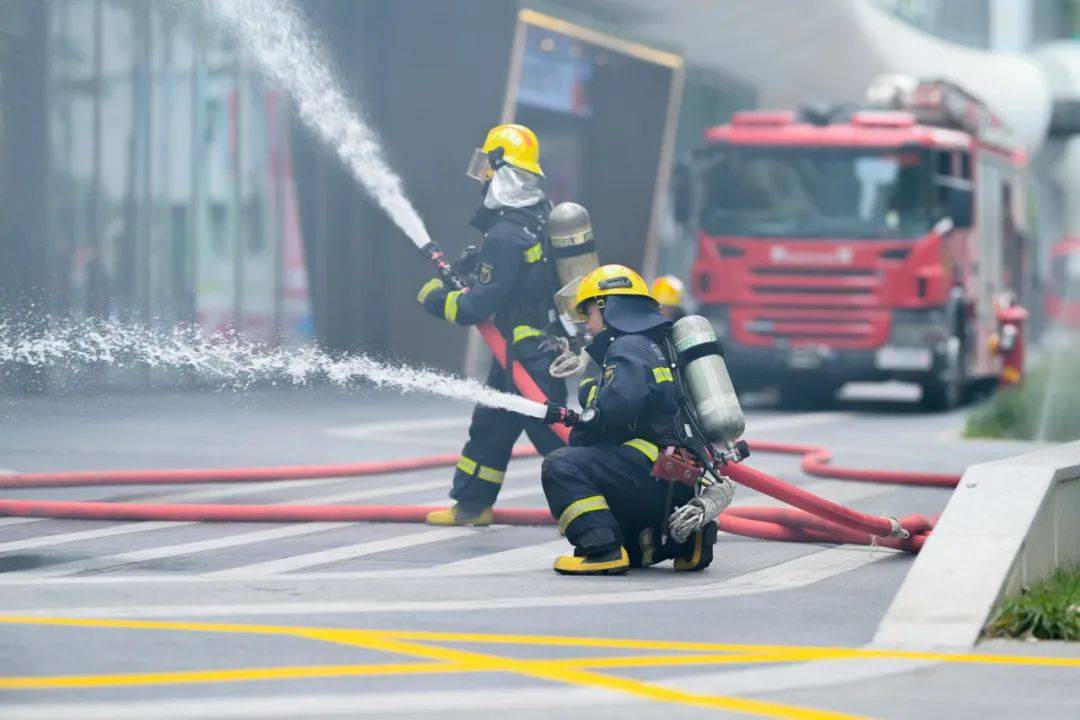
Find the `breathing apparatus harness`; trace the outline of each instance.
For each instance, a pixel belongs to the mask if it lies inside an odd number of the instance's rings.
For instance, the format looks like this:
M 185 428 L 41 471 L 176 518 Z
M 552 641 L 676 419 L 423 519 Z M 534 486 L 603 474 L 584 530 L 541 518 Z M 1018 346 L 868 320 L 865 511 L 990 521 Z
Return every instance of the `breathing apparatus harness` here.
M 674 417 L 673 430 L 682 448 L 689 452 L 701 466 L 702 474 L 696 479 L 706 486 L 721 481 L 721 468 L 729 463 L 740 462 L 750 456 L 749 448 L 745 440 L 739 440 L 724 450 L 717 450 L 704 430 L 684 377 L 683 369 L 695 360 L 713 353 L 723 356 L 722 346 L 717 342 L 699 345 L 679 353 L 668 331 L 664 338 L 664 352 L 671 359 L 670 366 L 679 399 L 679 407 Z M 682 478 L 669 478 L 660 474 L 661 479 L 669 479 L 685 482 Z

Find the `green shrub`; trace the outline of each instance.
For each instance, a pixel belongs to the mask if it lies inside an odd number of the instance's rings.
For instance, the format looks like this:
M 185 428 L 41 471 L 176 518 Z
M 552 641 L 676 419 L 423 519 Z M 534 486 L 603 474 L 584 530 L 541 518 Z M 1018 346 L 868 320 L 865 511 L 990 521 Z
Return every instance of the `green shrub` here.
M 1047 640 L 1080 641 L 1080 565 L 1057 569 L 1050 578 L 1022 591 L 1020 595 L 1007 601 L 994 616 L 987 628 L 987 635 L 992 637 L 1035 638 Z
M 968 416 L 964 433 L 965 437 L 1006 438 L 1031 440 L 1066 441 L 1080 438 L 1080 350 L 1071 348 L 1058 350 L 1049 358 L 1031 368 L 1026 374 L 1022 386 L 1000 388 L 985 401 L 972 408 Z

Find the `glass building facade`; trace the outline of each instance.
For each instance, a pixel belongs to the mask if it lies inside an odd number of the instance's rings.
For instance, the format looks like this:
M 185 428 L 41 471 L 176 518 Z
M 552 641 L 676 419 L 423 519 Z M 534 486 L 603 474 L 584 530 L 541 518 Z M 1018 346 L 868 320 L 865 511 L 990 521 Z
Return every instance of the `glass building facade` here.
M 919 29 L 947 40 L 972 47 L 998 51 L 1019 52 L 1053 40 L 1080 37 L 1080 0 L 871 0 L 874 4 Z
M 208 331 L 232 329 L 264 342 L 287 342 L 310 337 L 312 328 L 289 137 L 289 106 L 278 92 L 266 89 L 226 39 L 202 26 L 172 3 L 123 0 L 53 0 L 48 5 L 48 186 L 47 239 L 50 313 L 61 316 L 130 318 L 166 327 L 195 322 Z

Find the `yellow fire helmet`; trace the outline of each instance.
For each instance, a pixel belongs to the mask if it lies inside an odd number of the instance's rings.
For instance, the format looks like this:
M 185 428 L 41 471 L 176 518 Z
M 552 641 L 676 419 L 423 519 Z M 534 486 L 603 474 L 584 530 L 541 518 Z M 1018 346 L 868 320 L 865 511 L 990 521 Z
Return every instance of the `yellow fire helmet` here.
M 651 290 L 653 297 L 663 306 L 676 307 L 682 304 L 685 288 L 684 283 L 678 278 L 672 275 L 665 275 L 656 279 L 653 283 Z
M 539 142 L 534 132 L 526 126 L 515 124 L 502 124 L 491 129 L 488 133 L 482 148 L 475 150 L 466 173 L 470 177 L 483 182 L 489 181 L 497 165 L 492 163 L 493 158 L 492 153 L 497 153 L 498 159 L 509 165 L 543 177 L 544 174 L 539 164 Z
M 579 312 L 583 312 L 583 306 L 587 301 L 612 296 L 641 296 L 656 301 L 642 277 L 635 271 L 625 266 L 616 264 L 610 264 L 601 266 L 584 277 L 579 285 L 576 297 L 575 306 Z

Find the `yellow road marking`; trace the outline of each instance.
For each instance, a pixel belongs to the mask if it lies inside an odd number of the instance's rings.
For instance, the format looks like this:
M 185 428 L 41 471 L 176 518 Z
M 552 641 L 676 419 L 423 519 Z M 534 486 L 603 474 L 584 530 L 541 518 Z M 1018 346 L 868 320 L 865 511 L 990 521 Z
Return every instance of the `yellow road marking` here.
M 0 677 L 0 690 L 60 689 L 168 684 L 207 683 L 364 676 L 456 673 L 493 671 L 501 668 L 441 662 L 287 666 L 104 674 L 94 675 L 19 676 Z M 599 669 L 774 662 L 784 662 L 787 656 L 745 655 L 686 655 L 583 658 L 562 658 L 514 661 L 522 665 L 537 664 L 554 667 L 586 669 Z
M 446 663 L 381 663 L 383 664 L 290 666 L 155 672 L 83 675 L 0 677 L 0 690 L 25 690 L 133 686 L 145 685 L 231 682 L 339 677 L 449 673 L 461 672 L 464 668 Z
M 759 654 L 753 653 L 741 654 L 737 653 L 709 654 L 646 655 L 621 657 L 556 658 L 543 660 L 547 663 L 570 668 L 595 669 L 710 665 L 797 662 L 804 658 L 798 654 Z
M 12 624 L 43 625 L 96 628 L 166 630 L 256 634 L 287 634 L 298 628 L 291 626 L 251 625 L 227 623 L 187 622 L 164 621 L 79 618 L 21 616 L 0 616 L 0 623 Z
M 570 684 L 619 691 L 651 701 L 673 703 L 772 718 L 803 720 L 852 720 L 863 716 L 854 715 L 738 697 L 702 694 L 675 689 L 623 677 L 584 671 L 566 671 L 555 669 L 542 669 L 528 674 L 540 678 L 560 681 Z
M 348 676 L 436 673 L 504 672 L 572 685 L 620 692 L 654 702 L 671 703 L 776 718 L 798 718 L 804 720 L 837 720 L 854 716 L 745 698 L 688 692 L 593 670 L 636 667 L 861 659 L 900 659 L 979 664 L 1007 664 L 1080 668 L 1080 658 L 922 652 L 851 648 L 682 642 L 603 638 L 381 630 L 195 622 L 33 617 L 0 617 L 0 623 L 94 628 L 164 630 L 289 636 L 403 655 L 428 662 L 234 669 L 100 675 L 0 678 L 0 689 L 37 689 L 71 687 L 98 687 L 110 684 L 138 684 L 233 681 Z M 678 654 L 611 657 L 520 659 L 443 646 L 444 643 L 529 645 L 674 651 Z
M 981 664 L 1008 664 L 1065 667 L 1080 667 L 1080 658 L 972 653 L 973 654 L 854 648 L 827 646 L 795 646 L 663 641 L 593 637 L 429 632 L 425 631 L 363 630 L 369 635 L 396 639 L 459 643 L 561 646 L 595 648 L 613 648 L 764 655 L 787 655 L 792 660 L 853 659 L 899 659 Z M 334 628 L 315 628 L 298 626 L 252 625 L 247 624 L 21 616 L 0 616 L 0 624 L 48 625 L 99 628 L 165 630 L 252 634 L 293 635 L 314 630 L 339 631 Z
M 380 631 L 401 639 L 458 643 L 498 644 L 663 650 L 716 653 L 720 652 L 759 655 L 788 655 L 790 660 L 846 659 L 900 659 L 963 663 L 1008 664 L 1080 667 L 1080 658 L 972 653 L 956 653 L 839 647 L 835 646 L 796 646 L 641 640 L 597 637 L 575 637 L 531 635 L 455 633 L 420 631 Z
M 556 662 L 541 660 L 523 660 L 469 651 L 420 644 L 389 637 L 381 631 L 316 629 L 297 629 L 293 635 L 340 644 L 353 645 L 367 649 L 403 654 L 421 658 L 471 666 L 477 670 L 496 670 L 583 687 L 590 687 L 626 693 L 646 700 L 717 709 L 770 718 L 792 718 L 798 720 L 848 720 L 857 716 L 745 698 L 686 692 L 627 678 L 575 669 Z

